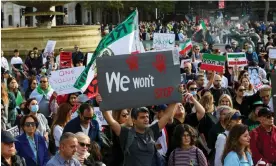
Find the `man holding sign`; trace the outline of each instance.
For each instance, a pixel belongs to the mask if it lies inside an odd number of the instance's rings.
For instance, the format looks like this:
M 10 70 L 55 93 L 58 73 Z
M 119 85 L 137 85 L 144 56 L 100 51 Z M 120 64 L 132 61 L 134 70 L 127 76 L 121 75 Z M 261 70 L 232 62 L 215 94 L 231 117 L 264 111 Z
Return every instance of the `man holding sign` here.
M 149 110 L 144 107 L 138 108 L 134 108 L 131 113 L 131 117 L 133 122 L 134 127 L 130 129 L 122 126 L 115 120 L 113 118 L 110 111 L 104 111 L 103 114 L 107 122 L 115 133 L 119 137 L 120 141 L 124 154 L 124 166 L 151 166 L 153 157 L 155 153 L 155 145 L 154 141 L 158 139 L 160 135 L 160 132 L 165 126 L 173 116 L 177 108 L 177 104 L 175 103 L 169 105 L 165 111 L 165 112 L 161 119 L 156 123 L 150 126 L 149 125 Z M 99 94 L 96 98 L 97 103 L 100 104 L 103 100 Z M 141 151 L 137 144 L 143 146 L 142 149 L 148 149 L 147 151 Z

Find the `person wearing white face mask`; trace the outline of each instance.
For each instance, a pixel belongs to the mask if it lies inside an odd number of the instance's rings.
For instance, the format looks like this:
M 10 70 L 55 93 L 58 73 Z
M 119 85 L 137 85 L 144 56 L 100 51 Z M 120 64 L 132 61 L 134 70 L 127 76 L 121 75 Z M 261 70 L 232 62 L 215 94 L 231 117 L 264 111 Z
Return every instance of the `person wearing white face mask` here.
M 37 131 L 43 136 L 48 143 L 48 135 L 50 131 L 50 129 L 48 125 L 48 122 L 46 118 L 43 114 L 38 112 L 39 110 L 39 106 L 37 100 L 35 98 L 31 98 L 27 100 L 26 105 L 24 111 L 23 111 L 25 116 L 31 114 L 29 115 L 33 115 L 38 119 L 39 125 L 38 123 Z
M 252 50 L 254 49 L 253 48 L 252 45 L 248 45 L 246 55 L 246 57 L 248 61 L 248 63 L 252 62 L 252 61 L 257 63 L 258 65 L 259 61 L 258 56 L 256 52 Z

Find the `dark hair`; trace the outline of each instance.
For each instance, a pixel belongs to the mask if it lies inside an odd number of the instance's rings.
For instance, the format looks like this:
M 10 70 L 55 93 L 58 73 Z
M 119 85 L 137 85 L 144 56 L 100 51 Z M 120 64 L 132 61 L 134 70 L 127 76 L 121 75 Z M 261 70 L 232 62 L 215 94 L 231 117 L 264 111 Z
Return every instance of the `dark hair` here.
M 224 164 L 224 160 L 228 153 L 232 151 L 236 152 L 238 154 L 239 158 L 242 158 L 242 152 L 243 154 L 239 140 L 240 136 L 245 133 L 248 129 L 248 126 L 241 124 L 236 124 L 230 131 L 228 136 L 226 142 L 222 157 L 221 159 L 223 164 Z M 250 148 L 248 147 L 246 147 L 245 150 L 245 152 L 250 152 Z
M 28 107 L 29 107 L 30 103 L 34 100 L 36 100 L 36 98 L 30 98 L 26 101 L 25 108 L 23 111 L 24 115 L 29 115 L 30 113 L 30 111 Z
M 7 87 L 9 91 L 10 89 L 9 84 L 10 84 L 12 80 L 14 80 L 18 83 L 17 84 L 19 83 L 17 82 L 15 77 L 9 77 L 7 80 Z
M 241 85 L 242 87 L 241 83 L 240 83 L 236 81 L 234 83 L 234 90 L 237 91 L 238 90 Z
M 15 48 L 14 53 L 19 52 L 17 48 L 16 50 Z
M 28 85 L 29 87 L 27 88 L 31 88 L 32 83 L 34 80 L 37 81 L 35 76 L 31 76 L 28 80 Z
M 173 134 L 174 142 L 175 147 L 177 147 L 181 148 L 182 144 L 182 138 L 184 134 L 184 132 L 188 132 L 191 138 L 191 142 L 190 144 L 191 146 L 196 144 L 197 133 L 195 129 L 189 125 L 185 124 L 180 124 L 176 126 Z
M 77 139 L 76 135 L 70 132 L 65 132 L 65 134 L 64 132 L 60 138 L 60 144 L 64 143 L 62 142 L 64 141 L 71 138 L 76 138 Z
M 73 95 L 77 96 L 78 98 L 79 94 L 77 93 L 71 93 L 68 95 L 67 102 L 67 103 L 71 104 L 68 102 L 70 101 L 70 97 Z
M 142 107 L 138 108 L 133 108 L 131 112 L 131 118 L 137 120 L 139 113 L 148 113 L 149 115 L 149 110 L 145 107 Z
M 102 159 L 102 155 L 100 149 L 100 148 L 97 142 L 93 141 L 92 140 L 89 150 L 89 152 L 95 161 L 101 161 Z
M 28 54 L 29 58 L 30 56 L 33 51 L 34 50 L 30 50 Z
M 186 85 L 186 89 L 189 90 L 189 87 L 192 85 L 197 85 L 195 81 L 193 80 L 189 80 Z
M 34 115 L 25 115 L 25 117 L 24 115 L 20 121 L 20 126 L 23 130 L 25 132 L 23 128 L 24 128 L 25 123 L 28 117 L 29 118 L 33 118 L 33 119 L 36 124 L 36 129 L 39 123 L 38 124 L 38 120 L 37 117 Z
M 248 71 L 247 70 L 244 70 L 240 71 L 238 78 L 239 81 L 242 77 L 243 77 L 244 73 L 248 73 Z
M 81 116 L 83 114 L 86 109 L 92 108 L 93 110 L 93 106 L 87 103 L 84 103 L 80 105 L 79 109 Z
M 36 47 L 34 47 L 33 50 L 38 50 L 38 48 Z

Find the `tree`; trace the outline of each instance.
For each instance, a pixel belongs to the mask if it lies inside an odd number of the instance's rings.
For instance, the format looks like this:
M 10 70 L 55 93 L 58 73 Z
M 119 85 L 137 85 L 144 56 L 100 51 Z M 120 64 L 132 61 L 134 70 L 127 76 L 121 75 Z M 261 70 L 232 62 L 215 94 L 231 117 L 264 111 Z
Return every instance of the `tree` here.
M 269 7 L 269 1 L 267 0 L 265 2 L 265 6 L 264 17 L 264 21 L 267 25 L 268 20 L 267 17 L 268 17 Z

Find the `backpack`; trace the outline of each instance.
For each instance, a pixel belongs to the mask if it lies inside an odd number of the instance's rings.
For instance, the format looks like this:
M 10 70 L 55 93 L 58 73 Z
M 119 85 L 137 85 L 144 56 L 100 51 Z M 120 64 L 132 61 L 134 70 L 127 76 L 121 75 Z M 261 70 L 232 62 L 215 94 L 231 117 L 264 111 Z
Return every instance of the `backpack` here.
M 128 134 L 125 146 L 123 148 L 122 146 L 124 157 L 123 166 L 125 166 L 126 162 L 125 164 L 125 160 L 130 154 L 129 149 L 133 142 L 135 137 L 136 137 L 136 132 L 134 128 L 132 128 L 128 133 Z M 158 153 L 155 147 L 155 150 L 152 163 L 154 163 L 151 165 L 156 166 L 165 166 L 165 158 Z M 146 128 L 145 134 L 149 135 L 151 137 L 151 141 L 154 137 L 154 134 L 151 128 Z

